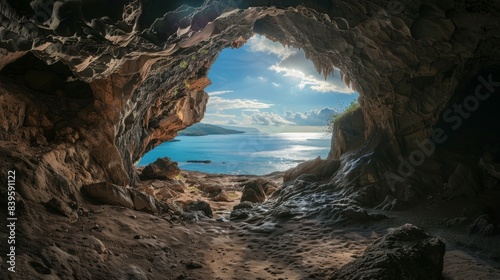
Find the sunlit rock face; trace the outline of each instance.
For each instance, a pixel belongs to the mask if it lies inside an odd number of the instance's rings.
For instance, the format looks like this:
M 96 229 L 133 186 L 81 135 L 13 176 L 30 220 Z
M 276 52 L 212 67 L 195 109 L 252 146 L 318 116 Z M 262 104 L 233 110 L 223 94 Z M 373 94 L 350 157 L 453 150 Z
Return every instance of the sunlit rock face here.
M 325 77 L 339 71 L 346 83 L 360 93 L 361 109 L 353 115 L 356 132 L 338 131 L 331 154 L 332 159 L 341 159 L 341 166 L 332 178 L 332 186 L 343 189 L 362 204 L 377 205 L 389 195 L 408 201 L 420 200 L 446 183 L 458 164 L 452 154 L 469 154 L 468 150 L 445 151 L 444 133 L 435 130 L 440 122 L 450 125 L 457 123 L 448 119 L 457 115 L 442 115 L 455 102 L 461 103 L 481 85 L 480 97 L 498 90 L 500 47 L 498 11 L 500 6 L 496 1 L 353 1 L 250 1 L 230 0 L 188 1 L 191 6 L 180 5 L 186 1 L 3 1 L 0 8 L 1 126 L 0 134 L 2 159 L 0 166 L 4 170 L 14 167 L 20 172 L 20 193 L 30 199 L 45 202 L 51 195 L 76 196 L 80 185 L 104 180 L 119 185 L 132 184 L 136 176 L 131 166 L 147 151 L 175 136 L 176 132 L 202 119 L 208 97 L 203 90 L 209 83 L 206 75 L 222 48 L 242 46 L 255 32 L 285 44 L 301 48 Z M 420 143 L 434 134 L 437 152 L 430 148 L 423 163 L 411 152 L 423 150 Z M 498 141 L 498 135 L 491 135 L 488 146 Z M 413 166 L 401 167 L 401 159 Z M 477 99 L 483 104 L 494 101 Z M 481 159 L 481 152 L 471 162 Z M 349 129 L 347 117 L 344 126 Z

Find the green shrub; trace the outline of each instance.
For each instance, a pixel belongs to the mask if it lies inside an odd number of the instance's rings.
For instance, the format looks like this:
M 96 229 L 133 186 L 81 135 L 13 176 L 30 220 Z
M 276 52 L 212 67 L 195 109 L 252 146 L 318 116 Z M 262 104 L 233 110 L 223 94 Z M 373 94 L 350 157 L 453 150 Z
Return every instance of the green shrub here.
M 342 114 L 343 115 L 354 111 L 360 107 L 360 105 L 356 100 L 352 102 L 351 103 L 347 108 L 346 108 Z
M 333 132 L 333 128 L 335 124 L 339 122 L 342 118 L 352 112 L 353 112 L 359 108 L 360 108 L 360 105 L 356 100 L 352 102 L 351 103 L 343 112 L 333 114 L 331 119 L 329 123 L 327 128 L 327 132 Z

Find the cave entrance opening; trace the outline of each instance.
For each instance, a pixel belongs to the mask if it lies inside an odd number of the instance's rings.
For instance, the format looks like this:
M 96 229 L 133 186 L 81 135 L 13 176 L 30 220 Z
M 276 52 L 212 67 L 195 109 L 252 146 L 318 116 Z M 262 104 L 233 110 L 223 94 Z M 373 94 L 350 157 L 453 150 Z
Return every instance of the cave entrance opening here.
M 319 157 L 324 159 L 328 156 L 331 145 L 331 134 L 326 130 L 333 117 L 357 100 L 358 94 L 351 89 L 340 79 L 338 71 L 326 79 L 323 75 L 318 73 L 311 61 L 307 59 L 302 50 L 284 46 L 259 35 L 255 35 L 237 48 L 224 49 L 210 69 L 208 76 L 212 84 L 205 89 L 209 96 L 205 115 L 202 121 L 180 132 L 178 137 L 153 149 L 142 158 L 138 165 L 143 166 L 154 161 L 158 158 L 167 156 L 178 163 L 181 169 L 224 174 L 241 174 L 262 175 L 277 171 L 283 171 L 295 166 L 301 162 Z

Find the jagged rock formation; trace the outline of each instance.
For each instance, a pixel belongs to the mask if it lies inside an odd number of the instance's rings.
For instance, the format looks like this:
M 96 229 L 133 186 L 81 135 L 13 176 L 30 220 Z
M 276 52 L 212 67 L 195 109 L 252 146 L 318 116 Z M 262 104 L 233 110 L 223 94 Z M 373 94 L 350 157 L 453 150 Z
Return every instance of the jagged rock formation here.
M 20 171 L 19 191 L 24 197 L 37 201 L 47 201 L 52 195 L 77 196 L 80 185 L 97 181 L 107 181 L 122 185 L 131 184 L 135 178 L 132 166 L 144 153 L 160 143 L 173 137 L 177 131 L 202 119 L 207 97 L 202 88 L 209 84 L 206 74 L 221 48 L 240 46 L 255 32 L 282 43 L 302 48 L 325 77 L 334 72 L 334 67 L 340 68 L 344 81 L 360 92 L 361 109 L 353 115 L 358 131 L 348 137 L 338 137 L 332 157 L 346 156 L 333 182 L 340 188 L 346 188 L 363 203 L 373 205 L 381 202 L 387 194 L 409 201 L 417 201 L 447 181 L 456 163 L 435 160 L 432 153 L 422 165 L 418 157 L 419 142 L 431 137 L 440 120 L 449 126 L 466 119 L 464 111 L 461 121 L 457 112 L 441 115 L 455 101 L 469 109 L 498 88 L 498 16 L 499 5 L 495 2 L 448 1 L 437 3 L 426 1 L 379 1 L 348 3 L 337 1 L 314 2 L 306 1 L 269 1 L 264 5 L 258 1 L 207 1 L 198 7 L 180 6 L 175 2 L 165 4 L 136 1 L 111 2 L 47 1 L 5 1 L 1 3 L 2 129 L 0 133 L 4 168 L 14 167 Z M 490 134 L 480 143 L 470 143 L 485 149 L 499 138 L 497 133 Z M 397 171 L 400 157 L 418 163 L 405 169 Z M 479 152 L 461 157 L 476 162 L 483 155 Z M 341 141 L 354 141 L 353 136 L 360 137 L 354 150 Z M 463 99 L 480 86 L 476 100 Z M 487 102 L 494 103 L 497 98 L 492 96 Z M 451 140 L 460 138 L 444 133 Z

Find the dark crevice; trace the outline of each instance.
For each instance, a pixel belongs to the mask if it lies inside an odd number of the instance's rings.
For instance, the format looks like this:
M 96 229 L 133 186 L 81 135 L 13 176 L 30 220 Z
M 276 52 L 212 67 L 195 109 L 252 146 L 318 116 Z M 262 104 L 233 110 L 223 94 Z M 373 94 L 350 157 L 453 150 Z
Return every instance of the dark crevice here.
M 89 84 L 82 81 L 78 80 L 67 66 L 60 62 L 48 65 L 31 53 L 29 53 L 4 67 L 0 72 L 0 76 L 6 82 L 30 89 L 22 92 L 30 100 L 27 104 L 25 121 L 23 125 L 26 127 L 38 127 L 43 129 L 43 136 L 49 143 L 59 138 L 64 140 L 67 134 L 73 133 L 75 127 L 79 126 L 83 122 L 79 118 L 78 113 L 83 109 L 93 104 L 94 98 L 93 92 Z M 32 142 L 37 142 L 37 140 L 32 139 Z
M 7 0 L 7 3 L 14 9 L 22 16 L 30 16 L 34 14 L 34 12 L 30 4 L 31 0 Z
M 76 77 L 67 66 L 60 62 L 57 62 L 51 65 L 46 64 L 31 53 L 29 53 L 3 68 L 0 72 L 1 74 L 14 80 L 20 84 L 24 84 L 32 90 L 49 95 L 74 99 L 93 99 L 93 92 L 88 84 L 77 79 Z
M 492 147 L 500 142 L 500 122 L 498 121 L 500 116 L 500 88 L 497 83 L 500 82 L 500 67 L 494 67 L 483 70 L 477 75 L 465 86 L 456 92 L 446 108 L 442 111 L 440 120 L 435 127 L 437 129 L 442 129 L 447 139 L 442 143 L 438 143 L 438 148 L 450 153 L 454 154 L 456 158 L 460 158 L 463 163 L 475 164 L 484 153 L 492 149 Z
M 500 149 L 496 149 L 498 150 L 494 150 L 492 154 L 493 158 L 493 159 L 496 163 L 500 163 Z

